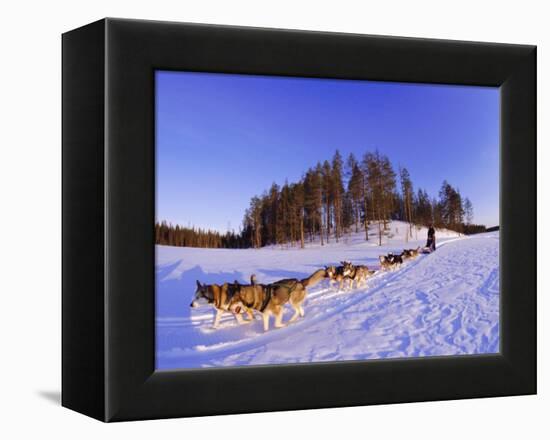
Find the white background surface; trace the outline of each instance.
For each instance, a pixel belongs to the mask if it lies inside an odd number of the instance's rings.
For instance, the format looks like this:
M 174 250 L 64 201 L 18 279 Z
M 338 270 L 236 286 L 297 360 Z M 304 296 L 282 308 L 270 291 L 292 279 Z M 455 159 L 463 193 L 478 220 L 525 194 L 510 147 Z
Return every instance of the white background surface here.
M 4 438 L 29 438 L 33 436 L 65 438 L 210 438 L 216 436 L 227 438 L 324 438 L 355 435 L 365 438 L 485 438 L 490 437 L 541 438 L 550 431 L 548 426 L 549 360 L 548 278 L 544 273 L 549 258 L 540 251 L 550 246 L 548 229 L 542 221 L 549 213 L 543 202 L 548 196 L 548 150 L 549 96 L 548 25 L 544 2 L 418 1 L 302 2 L 296 1 L 248 2 L 238 0 L 177 2 L 163 1 L 53 1 L 5 2 L 2 7 L 1 44 L 1 101 L 0 175 L 1 207 L 0 296 L 1 300 L 0 337 L 1 345 L 0 436 Z M 376 34 L 538 44 L 539 240 L 539 396 L 408 404 L 292 412 L 140 422 L 105 425 L 60 407 L 58 402 L 60 389 L 61 201 L 61 33 L 105 16 L 351 32 Z

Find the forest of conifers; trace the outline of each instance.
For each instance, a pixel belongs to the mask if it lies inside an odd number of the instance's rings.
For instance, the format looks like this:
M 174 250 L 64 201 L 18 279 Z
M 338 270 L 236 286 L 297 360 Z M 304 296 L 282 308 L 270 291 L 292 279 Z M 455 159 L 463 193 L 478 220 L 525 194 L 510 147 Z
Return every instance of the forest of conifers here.
M 331 241 L 339 241 L 345 234 L 363 231 L 366 240 L 375 240 L 379 245 L 390 220 L 401 220 L 409 223 L 411 238 L 414 225 L 433 225 L 437 228 L 445 228 L 468 234 L 485 231 L 485 225 L 472 225 L 473 207 L 469 199 L 461 195 L 460 191 L 445 180 L 442 184 L 438 197 L 430 197 L 425 189 L 415 188 L 407 169 L 403 167 L 394 168 L 387 156 L 377 152 L 367 152 L 360 159 L 350 154 L 345 162 L 337 149 L 331 161 L 326 160 L 307 170 L 298 182 L 286 182 L 281 186 L 274 183 L 261 194 L 251 198 L 250 203 L 244 214 L 243 224 L 239 231 L 220 232 L 198 228 L 175 225 L 163 221 L 155 225 L 155 243 L 163 245 L 217 248 L 257 248 L 268 245 L 295 245 L 303 248 L 308 241 L 319 240 L 322 245 Z M 367 225 L 376 224 L 375 234 L 369 232 Z

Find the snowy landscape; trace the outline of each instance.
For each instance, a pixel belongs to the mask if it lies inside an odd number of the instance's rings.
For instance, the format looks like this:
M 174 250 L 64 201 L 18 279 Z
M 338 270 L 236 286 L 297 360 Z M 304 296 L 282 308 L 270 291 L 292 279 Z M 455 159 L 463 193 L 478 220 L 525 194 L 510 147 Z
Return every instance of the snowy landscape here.
M 404 263 L 400 269 L 393 271 L 378 271 L 365 286 L 352 290 L 337 291 L 337 286 L 331 288 L 326 280 L 309 289 L 304 305 L 305 316 L 292 323 L 287 323 L 293 311 L 286 305 L 283 322 L 285 327 L 264 332 L 260 316 L 256 313 L 254 321 L 239 325 L 230 313 L 224 314 L 218 329 L 213 328 L 214 308 L 208 305 L 192 310 L 189 305 L 194 295 L 197 280 L 207 284 L 237 281 L 248 284 L 251 273 L 256 275 L 259 283 L 270 283 L 285 278 L 305 278 L 318 269 L 345 260 L 379 270 L 378 255 L 426 245 L 427 227 L 414 227 L 411 239 L 407 237 L 408 223 L 392 220 L 384 234 L 382 246 L 378 246 L 377 227 L 372 223 L 371 240 L 365 241 L 365 231 L 348 234 L 323 246 L 318 242 L 306 244 L 305 248 L 285 246 L 269 246 L 258 249 L 216 249 L 164 246 L 156 245 L 156 355 L 157 369 L 169 369 L 293 363 L 491 353 L 499 352 L 499 232 L 490 232 L 467 236 L 445 230 L 436 230 L 437 250 Z
M 154 241 L 156 254 L 156 368 L 166 369 L 285 364 L 499 353 L 499 191 L 500 93 L 497 87 L 464 86 L 193 72 L 155 71 L 156 182 Z M 366 283 L 349 289 L 346 283 L 366 278 Z M 419 256 L 410 250 L 419 247 L 425 249 Z

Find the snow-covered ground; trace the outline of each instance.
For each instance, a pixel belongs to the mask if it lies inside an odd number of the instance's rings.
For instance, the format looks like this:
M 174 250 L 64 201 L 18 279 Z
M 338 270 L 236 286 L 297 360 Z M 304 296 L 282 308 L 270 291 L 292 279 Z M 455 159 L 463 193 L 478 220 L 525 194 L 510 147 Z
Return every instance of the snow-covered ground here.
M 223 316 L 220 328 L 212 329 L 214 311 L 209 305 L 194 310 L 189 307 L 196 285 L 195 280 L 208 283 L 230 282 L 236 279 L 245 283 L 253 272 L 261 283 L 268 283 L 284 278 L 304 278 L 319 268 L 345 260 L 377 269 L 379 255 L 425 244 L 426 228 L 413 232 L 413 239 L 405 240 L 406 224 L 394 221 L 379 248 L 373 225 L 371 241 L 364 241 L 364 232 L 353 234 L 329 245 L 309 244 L 305 249 L 276 247 L 240 250 L 204 249 L 156 246 L 157 306 L 156 331 L 157 369 L 166 369 L 331 361 L 464 354 L 495 353 L 499 351 L 499 232 L 463 237 L 449 231 L 436 231 L 438 251 L 405 263 L 400 270 L 377 273 L 365 287 L 351 291 L 336 292 L 324 281 L 311 288 L 305 303 L 305 317 L 280 329 L 272 329 L 264 333 L 259 315 L 254 322 L 239 326 L 230 313 Z M 287 321 L 293 313 L 288 305 L 283 320 Z

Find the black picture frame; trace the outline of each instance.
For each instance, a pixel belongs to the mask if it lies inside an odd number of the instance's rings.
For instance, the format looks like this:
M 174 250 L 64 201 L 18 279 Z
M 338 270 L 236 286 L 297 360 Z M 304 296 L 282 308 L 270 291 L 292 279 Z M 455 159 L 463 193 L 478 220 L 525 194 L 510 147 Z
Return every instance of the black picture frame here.
M 345 406 L 529 394 L 536 393 L 536 46 L 419 39 L 115 19 L 104 19 L 62 35 L 63 65 L 63 149 L 62 400 L 62 405 L 103 421 L 112 421 Z M 501 86 L 501 182 L 500 186 L 501 250 L 501 354 L 227 368 L 214 368 L 155 372 L 154 215 L 155 208 L 154 75 L 155 69 L 449 84 Z

